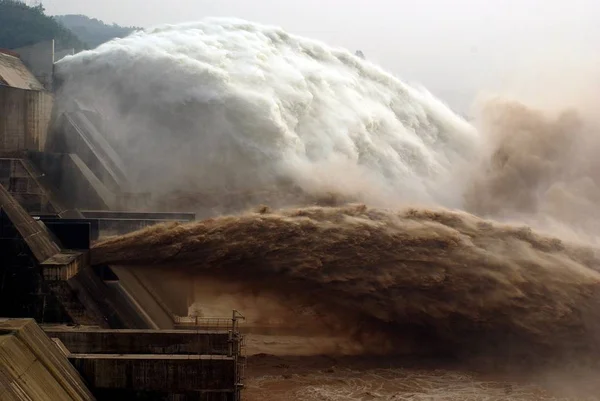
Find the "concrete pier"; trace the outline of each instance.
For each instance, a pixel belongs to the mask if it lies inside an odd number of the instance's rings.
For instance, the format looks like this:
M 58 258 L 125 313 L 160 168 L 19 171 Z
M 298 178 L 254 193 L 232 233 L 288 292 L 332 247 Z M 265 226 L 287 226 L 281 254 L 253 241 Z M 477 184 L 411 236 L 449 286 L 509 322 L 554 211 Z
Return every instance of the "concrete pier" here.
M 184 223 L 196 220 L 195 213 L 174 211 L 171 198 L 165 202 L 153 198 L 158 194 L 137 191 L 124 162 L 111 141 L 115 136 L 106 131 L 106 115 L 72 97 L 53 110 L 53 95 L 47 91 L 62 84 L 46 76 L 52 73 L 54 60 L 51 41 L 18 50 L 18 54 L 0 49 L 0 316 L 19 319 L 0 319 L 0 401 L 79 401 L 106 400 L 239 401 L 245 363 L 241 351 L 243 343 L 235 312 L 231 318 L 188 318 L 188 287 L 179 285 L 179 278 L 149 277 L 152 273 L 116 266 L 91 266 L 90 249 L 93 242 L 105 236 L 125 233 L 162 223 Z M 42 330 L 33 319 L 20 319 L 31 318 L 54 326 Z M 152 212 L 159 202 L 163 211 Z
M 231 354 L 233 350 L 237 349 L 234 343 L 240 340 L 226 332 L 188 330 L 121 330 L 99 329 L 76 329 L 66 326 L 46 326 L 42 328 L 50 338 L 58 338 L 72 354 L 131 354 L 214 355 L 226 356 Z
M 159 399 L 217 401 L 239 400 L 243 367 L 243 359 L 240 354 L 242 338 L 238 333 L 228 331 L 123 329 L 113 330 L 91 327 L 77 327 L 62 325 L 47 325 L 42 328 L 48 336 L 52 338 L 85 380 L 92 392 L 100 399 L 120 400 L 139 399 L 143 393 L 143 399 Z
M 0 319 L 0 401 L 47 401 L 66 400 L 89 401 L 94 399 L 78 373 L 69 362 L 65 356 L 39 327 L 33 319 Z
M 235 387 L 234 379 L 235 365 L 234 358 L 224 356 L 206 355 L 142 355 L 100 354 L 71 354 L 68 358 L 84 378 L 92 390 L 97 389 L 129 389 L 167 391 L 172 393 L 194 391 L 231 392 Z

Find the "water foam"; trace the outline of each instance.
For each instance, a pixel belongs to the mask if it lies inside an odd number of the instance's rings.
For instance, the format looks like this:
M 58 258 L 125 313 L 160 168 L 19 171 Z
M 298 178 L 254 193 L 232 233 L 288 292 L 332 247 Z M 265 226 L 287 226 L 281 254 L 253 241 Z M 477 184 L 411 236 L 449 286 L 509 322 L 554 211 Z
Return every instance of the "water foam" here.
M 565 243 L 558 239 L 537 234 L 528 228 L 496 224 L 465 213 L 440 210 L 409 209 L 395 212 L 358 206 L 340 208 L 308 208 L 221 217 L 187 225 L 154 226 L 144 230 L 99 242 L 92 249 L 92 264 L 151 266 L 187 274 L 190 280 L 218 279 L 244 286 L 247 293 L 272 294 L 290 304 L 297 303 L 311 305 L 338 327 L 336 332 L 358 331 L 362 344 L 383 347 L 385 352 L 498 353 L 503 354 L 508 349 L 515 354 L 573 354 L 598 352 L 598 302 L 600 298 L 600 262 L 597 249 Z M 386 333 L 382 340 L 376 333 Z M 385 341 L 392 341 L 389 350 Z
M 426 350 L 505 352 L 507 343 L 528 352 L 589 353 L 598 351 L 597 307 L 600 282 L 598 249 L 567 244 L 557 238 L 539 235 L 527 228 L 502 226 L 462 212 L 432 211 L 424 207 L 432 204 L 465 209 L 486 216 L 539 220 L 543 216 L 594 235 L 600 218 L 593 210 L 600 193 L 600 179 L 591 161 L 600 144 L 572 115 L 550 119 L 523 106 L 499 102 L 489 107 L 487 138 L 423 89 L 413 87 L 346 51 L 288 34 L 280 29 L 234 20 L 207 20 L 199 23 L 155 28 L 65 59 L 58 64 L 58 75 L 63 78 L 62 99 L 74 97 L 102 111 L 107 118 L 111 141 L 128 161 L 131 176 L 140 189 L 210 193 L 221 203 L 234 191 L 259 192 L 274 187 L 278 196 L 290 187 L 315 196 L 327 192 L 379 206 L 415 202 L 421 209 L 313 208 L 212 219 L 187 226 L 161 226 L 96 244 L 91 254 L 95 264 L 154 265 L 163 270 L 182 270 L 196 279 L 216 278 L 236 281 L 254 291 L 276 291 L 275 295 L 305 297 L 358 326 L 364 319 L 396 341 L 400 333 L 413 335 L 404 343 L 423 342 Z
M 162 26 L 102 45 L 97 49 L 66 58 L 57 64 L 57 73 L 65 82 L 62 89 L 63 98 L 75 97 L 101 110 L 106 117 L 112 142 L 128 159 L 133 180 L 142 190 L 187 190 L 220 194 L 251 189 L 268 188 L 285 182 L 309 193 L 335 192 L 374 204 L 388 204 L 400 201 L 439 204 L 460 208 L 466 179 L 465 172 L 477 157 L 480 139 L 476 131 L 464 120 L 424 89 L 412 87 L 374 65 L 342 49 L 331 48 L 322 43 L 289 34 L 279 28 L 230 19 L 209 19 L 196 23 Z

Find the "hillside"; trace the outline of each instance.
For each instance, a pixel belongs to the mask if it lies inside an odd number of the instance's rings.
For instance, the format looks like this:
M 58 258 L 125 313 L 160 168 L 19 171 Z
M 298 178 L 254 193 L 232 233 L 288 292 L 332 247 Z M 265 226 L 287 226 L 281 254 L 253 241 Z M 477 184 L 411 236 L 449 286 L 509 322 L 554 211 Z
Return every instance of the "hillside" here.
M 99 45 L 115 38 L 125 37 L 137 29 L 142 28 L 120 26 L 116 24 L 109 25 L 97 19 L 88 17 L 83 15 L 63 15 L 54 17 L 56 20 L 69 29 L 83 42 L 87 44 L 90 48 L 94 48 Z
M 86 48 L 86 45 L 74 34 L 69 30 L 63 26 L 53 18 L 45 15 L 43 6 L 31 7 L 17 0 L 0 0 L 0 48 L 6 48 L 11 49 L 34 44 L 41 41 L 55 39 L 55 45 L 57 50 L 70 48 L 74 48 L 78 51 Z

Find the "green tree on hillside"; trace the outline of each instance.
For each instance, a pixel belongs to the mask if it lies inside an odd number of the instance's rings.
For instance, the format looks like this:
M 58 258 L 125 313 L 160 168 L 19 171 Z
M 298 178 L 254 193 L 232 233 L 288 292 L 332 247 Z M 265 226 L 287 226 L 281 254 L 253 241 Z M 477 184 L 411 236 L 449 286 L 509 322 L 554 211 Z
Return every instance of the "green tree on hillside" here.
M 125 27 L 115 24 L 109 25 L 97 19 L 88 17 L 83 15 L 64 15 L 60 16 L 55 16 L 54 18 L 77 35 L 78 38 L 83 42 L 94 48 L 101 44 L 116 38 L 121 38 L 127 36 L 134 31 L 142 29 L 135 27 Z
M 80 40 L 69 30 L 63 26 L 53 18 L 45 15 L 45 11 L 42 5 L 31 7 L 18 0 L 0 0 L 0 48 L 14 49 L 19 47 L 31 45 L 42 41 L 54 39 L 56 48 L 61 49 L 74 48 L 78 51 L 86 48 L 86 45 Z

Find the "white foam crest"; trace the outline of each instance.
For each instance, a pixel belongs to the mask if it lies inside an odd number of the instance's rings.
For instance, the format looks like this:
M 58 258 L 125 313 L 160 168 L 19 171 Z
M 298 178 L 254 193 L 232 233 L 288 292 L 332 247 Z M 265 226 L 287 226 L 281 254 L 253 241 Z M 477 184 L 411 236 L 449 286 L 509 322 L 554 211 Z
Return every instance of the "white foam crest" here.
M 464 120 L 424 89 L 412 87 L 372 64 L 343 49 L 335 49 L 318 42 L 288 34 L 282 29 L 238 20 L 209 19 L 196 23 L 160 26 L 64 59 L 58 65 L 57 71 L 64 81 L 63 92 L 66 97 L 76 97 L 104 111 L 112 142 L 125 155 L 137 189 L 183 189 L 221 193 L 267 187 L 283 179 L 309 192 L 337 191 L 373 203 L 379 201 L 435 203 L 453 207 L 461 207 L 468 166 L 473 166 L 481 143 L 477 132 Z

